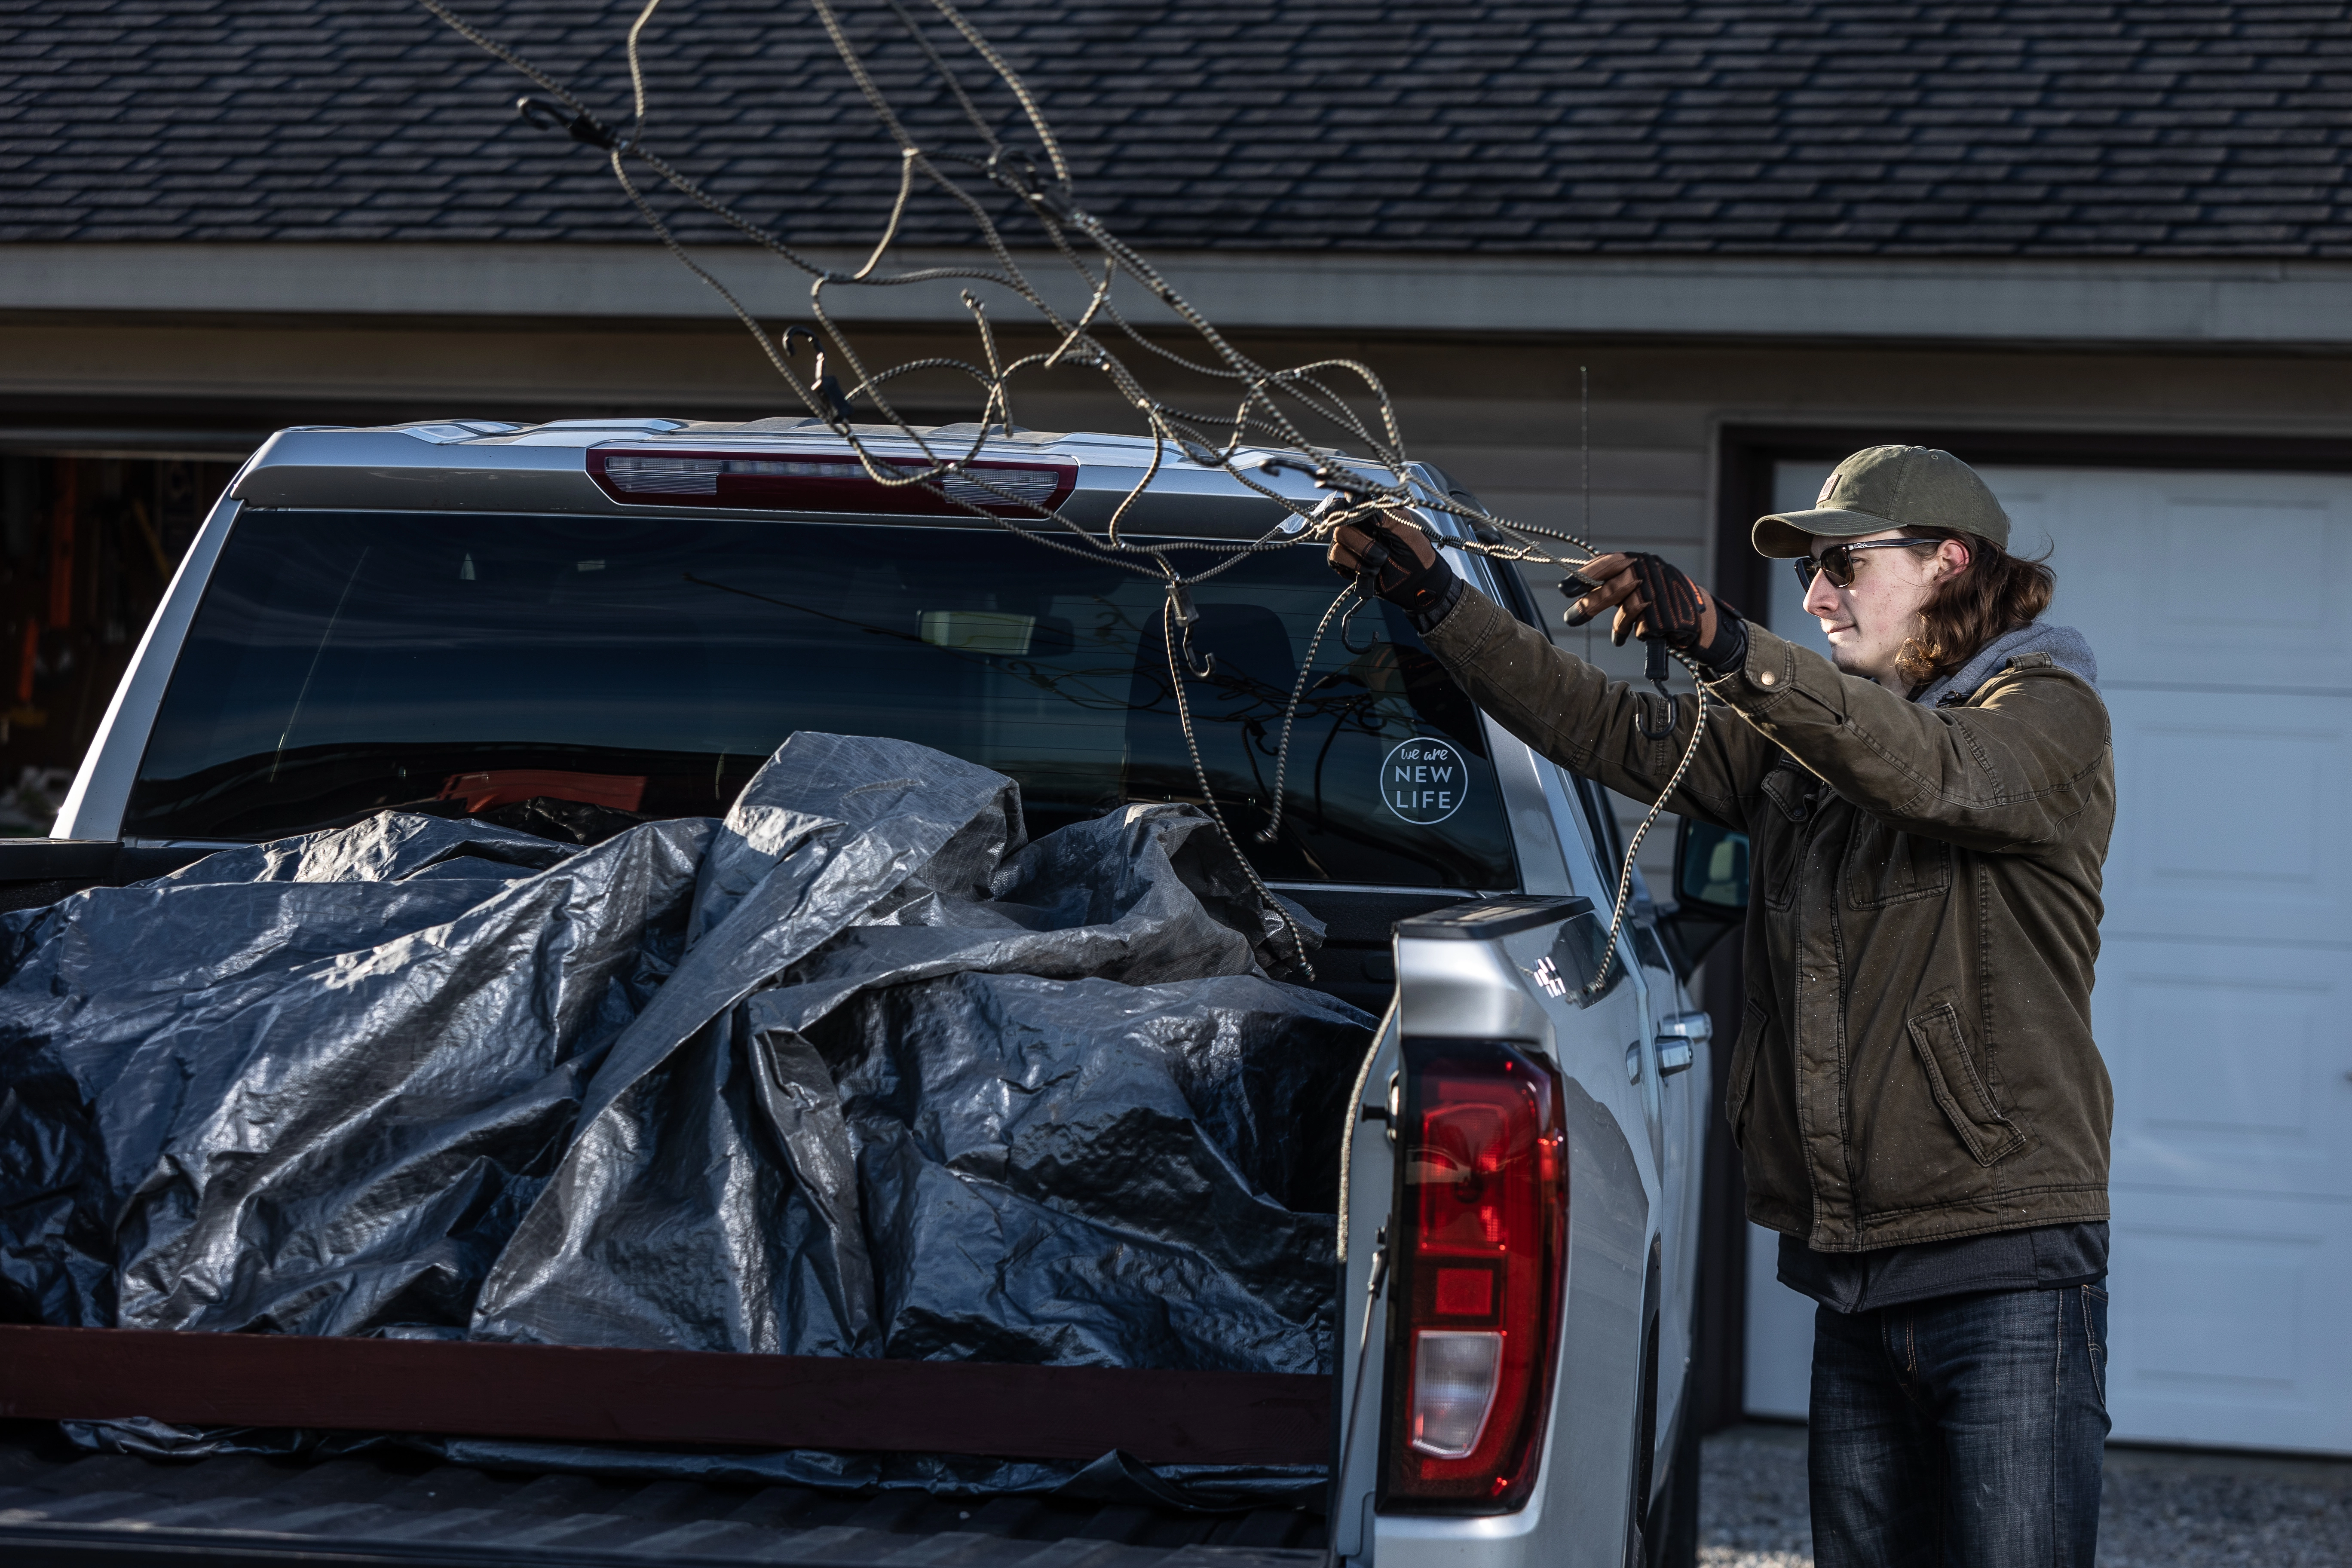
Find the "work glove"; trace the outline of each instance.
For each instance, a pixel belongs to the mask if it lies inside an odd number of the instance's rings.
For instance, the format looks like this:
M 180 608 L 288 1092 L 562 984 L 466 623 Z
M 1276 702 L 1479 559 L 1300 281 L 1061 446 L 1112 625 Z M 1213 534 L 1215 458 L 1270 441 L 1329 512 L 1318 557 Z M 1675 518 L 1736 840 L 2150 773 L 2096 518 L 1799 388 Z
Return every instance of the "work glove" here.
M 1378 596 L 1402 607 L 1417 631 L 1426 633 L 1449 613 L 1463 593 L 1464 584 L 1417 528 L 1374 520 L 1337 529 L 1327 562 L 1338 574 L 1354 584 L 1369 596 Z
M 1710 670 L 1723 674 L 1744 660 L 1747 640 L 1742 618 L 1664 558 L 1650 552 L 1619 552 L 1595 558 L 1559 585 L 1575 601 L 1562 619 L 1570 626 L 1583 626 L 1612 606 L 1615 611 L 1611 634 L 1612 644 L 1622 647 L 1631 636 L 1664 641 L 1667 647 L 1691 655 Z

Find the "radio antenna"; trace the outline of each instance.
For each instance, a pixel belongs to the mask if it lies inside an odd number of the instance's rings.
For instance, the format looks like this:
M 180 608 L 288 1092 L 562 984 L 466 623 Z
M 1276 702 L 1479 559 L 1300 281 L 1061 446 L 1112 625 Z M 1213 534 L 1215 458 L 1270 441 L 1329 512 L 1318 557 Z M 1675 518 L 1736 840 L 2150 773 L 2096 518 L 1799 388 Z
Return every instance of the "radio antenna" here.
M 1589 366 L 1580 365 L 1580 444 L 1581 466 L 1581 491 L 1580 531 L 1588 541 L 1591 536 Z

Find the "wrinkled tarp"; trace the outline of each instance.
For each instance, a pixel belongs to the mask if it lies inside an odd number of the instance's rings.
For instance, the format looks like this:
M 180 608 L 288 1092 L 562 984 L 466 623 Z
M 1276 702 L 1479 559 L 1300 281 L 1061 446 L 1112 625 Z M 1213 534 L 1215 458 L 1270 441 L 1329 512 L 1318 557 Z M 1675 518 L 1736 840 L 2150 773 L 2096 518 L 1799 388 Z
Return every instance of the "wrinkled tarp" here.
M 14 1320 L 75 1325 L 446 1337 L 586 1345 L 1309 1373 L 1329 1368 L 1338 1115 L 1371 1021 L 1341 1003 L 1274 979 L 1286 934 L 1204 816 L 1183 805 L 1139 805 L 1025 843 L 1016 785 L 1003 775 L 908 742 L 801 732 L 776 752 L 724 819 L 648 822 L 586 849 L 481 823 L 386 813 L 350 828 L 217 854 L 170 877 L 0 918 L 0 1304 Z M 1084 1480 L 1066 1467 L 804 1455 L 741 1458 L 801 1481 L 1015 1490 Z M 121 1447 L 170 1447 L 172 1428 L 109 1426 Z M 449 1442 L 448 1451 L 515 1456 L 559 1446 Z

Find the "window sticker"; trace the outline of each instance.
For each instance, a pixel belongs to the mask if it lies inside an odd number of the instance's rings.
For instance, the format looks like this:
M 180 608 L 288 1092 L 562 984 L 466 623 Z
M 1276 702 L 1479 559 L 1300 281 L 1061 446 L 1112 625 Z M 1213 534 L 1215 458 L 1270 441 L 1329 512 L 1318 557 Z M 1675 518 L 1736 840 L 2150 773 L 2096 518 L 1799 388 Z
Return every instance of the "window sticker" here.
M 1429 826 L 1444 821 L 1459 809 L 1465 795 L 1469 773 L 1465 760 L 1454 745 L 1443 740 L 1418 738 L 1399 744 L 1389 752 L 1381 766 L 1381 795 L 1388 809 L 1404 822 Z

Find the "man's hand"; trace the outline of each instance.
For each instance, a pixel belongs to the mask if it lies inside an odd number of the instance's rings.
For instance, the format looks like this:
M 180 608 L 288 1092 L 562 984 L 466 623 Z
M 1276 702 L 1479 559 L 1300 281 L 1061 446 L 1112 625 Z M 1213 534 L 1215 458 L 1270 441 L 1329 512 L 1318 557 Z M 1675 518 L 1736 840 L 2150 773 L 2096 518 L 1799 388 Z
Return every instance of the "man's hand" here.
M 1451 608 L 1461 591 L 1461 581 L 1438 554 L 1420 528 L 1408 524 L 1381 522 L 1364 525 L 1347 525 L 1336 530 L 1327 560 L 1334 571 L 1349 581 L 1361 583 L 1370 573 L 1371 592 L 1404 609 L 1418 630 L 1426 631 Z
M 1562 588 L 1572 589 L 1579 579 L 1598 586 L 1576 600 L 1566 619 L 1570 626 L 1582 626 L 1611 608 L 1616 611 L 1611 632 L 1612 645 L 1622 646 L 1630 637 L 1660 637 L 1671 647 L 1686 652 L 1714 648 L 1722 626 L 1715 600 L 1685 574 L 1652 552 L 1620 552 L 1600 556 L 1581 566 Z

